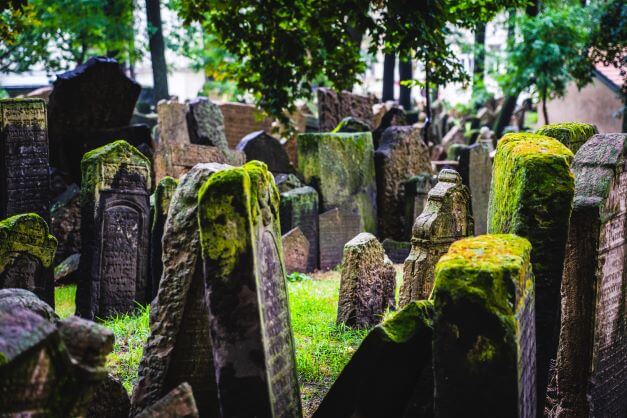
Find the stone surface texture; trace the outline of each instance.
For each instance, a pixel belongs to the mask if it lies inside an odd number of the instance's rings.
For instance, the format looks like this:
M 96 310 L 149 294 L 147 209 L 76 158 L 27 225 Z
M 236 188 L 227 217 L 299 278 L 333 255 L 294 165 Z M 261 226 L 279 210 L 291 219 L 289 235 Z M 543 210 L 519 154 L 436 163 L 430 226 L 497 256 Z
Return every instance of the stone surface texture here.
M 370 130 L 374 129 L 373 123 L 374 117 L 373 106 L 378 102 L 374 96 L 363 96 L 344 91 L 338 93 L 332 90 L 324 88 L 317 88 L 319 127 L 320 132 L 330 132 L 346 117 L 352 116 L 366 123 Z
M 289 274 L 296 272 L 304 273 L 308 271 L 308 267 L 307 262 L 309 257 L 310 247 L 310 243 L 299 227 L 295 227 L 281 237 L 284 252 L 286 273 Z
M 199 418 L 200 415 L 197 409 L 191 385 L 184 382 L 170 391 L 165 396 L 155 403 L 151 405 L 134 418 L 169 418 L 173 417 L 182 418 Z
M 245 136 L 237 145 L 236 150 L 243 152 L 246 156 L 246 161 L 258 160 L 266 164 L 272 173 L 292 173 L 294 170 L 290 162 L 288 155 L 278 139 L 270 135 L 263 131 L 256 131 Z
M 280 193 L 280 215 L 281 231 L 286 232 L 298 227 L 306 237 L 309 243 L 309 252 L 307 260 L 307 272 L 311 272 L 318 268 L 319 240 L 319 217 L 318 213 L 319 205 L 318 193 L 312 187 L 304 186 Z
M 547 136 L 556 139 L 562 143 L 567 147 L 575 154 L 584 143 L 594 135 L 598 133 L 596 126 L 590 124 L 573 122 L 568 122 L 564 123 L 560 123 L 545 125 L 536 131 L 537 134 Z

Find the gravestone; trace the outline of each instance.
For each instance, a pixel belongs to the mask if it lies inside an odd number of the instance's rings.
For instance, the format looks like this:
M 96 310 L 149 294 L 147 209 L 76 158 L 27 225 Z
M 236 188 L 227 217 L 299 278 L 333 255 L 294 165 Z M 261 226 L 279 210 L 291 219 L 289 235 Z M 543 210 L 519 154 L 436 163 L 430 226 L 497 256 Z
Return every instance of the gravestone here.
M 434 313 L 433 366 L 435 381 L 434 413 L 438 417 L 482 416 L 536 418 L 535 360 L 534 277 L 530 260 L 531 246 L 527 240 L 514 235 L 498 234 L 467 238 L 454 242 L 436 266 L 436 285 L 433 292 Z
M 464 148 L 461 152 L 459 160 L 459 170 L 463 184 L 470 189 L 472 213 L 474 221 L 474 235 L 484 235 L 487 231 L 487 218 L 488 206 L 492 175 L 492 162 L 490 156 L 492 148 L 491 140 L 479 140 L 474 144 Z
M 370 126 L 365 122 L 351 116 L 343 118 L 333 130 L 332 133 L 347 133 L 366 132 L 370 132 L 371 130 Z
M 286 280 L 281 246 L 278 214 L 279 195 L 271 174 L 262 162 L 249 162 L 242 167 L 224 170 L 213 175 L 202 187 L 199 194 L 199 221 L 210 327 L 212 340 L 220 342 L 212 346 L 218 397 L 222 416 L 301 417 L 301 410 L 298 381 L 296 371 L 294 347 L 287 300 Z
M 404 196 L 405 192 L 404 185 L 407 180 L 413 176 L 423 172 L 430 173 L 431 167 L 427 145 L 422 141 L 420 129 L 409 126 L 394 126 L 385 130 L 381 138 L 380 144 L 375 153 L 375 163 L 377 190 L 378 227 L 380 237 L 403 240 Z
M 149 257 L 149 191 L 151 187 L 151 168 L 149 160 L 135 148 L 122 139 L 85 154 L 81 165 L 83 173 L 81 196 L 81 239 L 83 247 L 79 265 L 80 277 L 77 287 L 76 300 L 77 314 L 88 319 L 108 317 L 117 313 L 127 313 L 133 311 L 137 306 L 148 302 L 146 293 Z
M 537 134 L 547 136 L 556 139 L 562 143 L 575 154 L 584 143 L 594 135 L 598 133 L 596 126 L 590 124 L 574 122 L 567 122 L 565 123 L 560 123 L 545 125 L 536 131 Z
M 427 299 L 430 295 L 434 284 L 434 269 L 440 257 L 446 253 L 453 242 L 473 234 L 473 219 L 470 213 L 470 197 L 467 187 L 462 184 L 461 178 L 457 172 L 445 169 L 438 174 L 438 183 L 429 192 L 426 206 L 421 215 L 416 218 L 413 229 L 412 246 L 410 253 L 404 264 L 403 275 L 403 282 L 399 297 L 399 305 L 404 306 L 413 300 Z
M 0 101 L 0 219 L 23 213 L 36 213 L 46 220 L 50 219 L 49 207 L 50 195 L 49 155 L 46 102 L 40 99 L 8 99 Z
M 396 286 L 394 265 L 391 266 L 391 275 L 388 267 L 392 264 L 387 264 L 384 249 L 374 235 L 367 233 L 361 233 L 345 244 L 342 265 L 342 269 L 338 305 L 337 324 L 343 324 L 355 328 L 370 328 L 380 323 L 387 309 L 395 309 L 395 292 Z
M 159 288 L 159 284 L 163 270 L 162 249 L 162 242 L 165 224 L 172 197 L 178 184 L 178 180 L 166 176 L 158 183 L 150 200 L 151 205 L 150 228 L 150 279 L 147 288 L 147 300 L 152 300 L 156 295 Z
M 341 263 L 342 259 L 344 245 L 354 237 L 359 234 L 361 230 L 359 217 L 350 212 L 343 211 L 337 208 L 335 208 L 319 215 L 319 251 L 320 269 L 325 270 L 329 270 Z
M 212 356 L 212 352 L 201 258 L 198 228 L 198 192 L 204 182 L 214 174 L 229 166 L 213 163 L 195 165 L 180 181 L 173 195 L 164 228 L 162 253 L 163 271 L 158 294 L 151 307 L 150 329 L 151 333 L 146 342 L 139 367 L 138 378 L 132 397 L 131 415 L 135 416 L 156 402 L 181 383 L 188 382 L 194 390 L 200 417 L 219 416 Z
M 526 133 L 509 133 L 499 140 L 494 161 L 488 215 L 488 233 L 512 233 L 528 239 L 532 245 L 532 260 L 534 274 L 536 278 L 537 390 L 538 411 L 543 411 L 550 363 L 556 357 L 559 333 L 560 307 L 560 290 L 566 241 L 574 191 L 574 180 L 569 168 L 574 154 L 557 140 L 544 136 Z
M 411 250 L 411 242 L 397 241 L 387 238 L 382 242 L 382 245 L 386 254 L 392 262 L 398 264 L 403 263 L 409 255 Z
M 204 145 L 218 147 L 226 156 L 228 153 L 228 144 L 225 133 L 224 122 L 223 116 L 219 106 L 206 97 L 198 97 L 189 101 L 188 105 L 187 118 L 190 142 L 194 144 Z
M 374 129 L 373 122 L 374 116 L 373 107 L 377 102 L 376 98 L 372 96 L 362 96 L 347 91 L 337 92 L 321 87 L 317 89 L 319 128 L 320 132 L 330 132 L 338 125 L 343 118 L 351 116 L 365 122 L 368 126 L 370 131 Z
M 80 253 L 76 253 L 68 257 L 55 266 L 53 271 L 54 275 L 54 285 L 56 286 L 68 284 L 76 284 L 77 280 L 79 264 L 80 264 Z
M 372 131 L 374 147 L 378 148 L 381 137 L 385 131 L 387 129 L 392 126 L 402 126 L 409 125 L 407 120 L 405 111 L 399 107 L 393 107 L 386 111 L 379 122 L 377 128 Z
M 261 110 L 252 104 L 248 104 L 235 102 L 227 102 L 218 104 L 223 115 L 225 129 L 228 145 L 230 149 L 235 149 L 242 138 L 251 132 L 262 130 L 266 132 L 270 132 L 272 128 L 272 120 L 264 116 Z
M 18 288 L 30 290 L 50 306 L 54 307 L 54 281 L 50 269 L 56 249 L 57 243 L 56 239 L 49 233 L 47 224 L 39 215 L 32 213 L 14 216 L 0 221 L 0 288 Z
M 466 141 L 464 137 L 464 132 L 461 126 L 455 125 L 446 133 L 442 139 L 442 145 L 446 153 L 452 144 L 466 145 Z
M 314 413 L 312 418 L 389 417 L 433 417 L 433 407 L 432 337 L 433 303 L 429 301 L 416 301 L 409 304 L 403 309 L 371 330 L 343 369 Z
M 199 416 L 191 386 L 187 383 L 183 381 L 180 385 L 173 389 L 157 402 L 151 405 L 134 418 L 169 418 L 173 417 L 182 418 L 198 418 Z
M 377 193 L 375 176 L 374 155 L 371 133 L 332 133 L 302 134 L 298 136 L 298 156 L 299 168 L 307 184 L 313 187 L 318 191 L 320 199 L 320 209 L 324 212 L 337 207 L 357 215 L 360 220 L 360 231 L 376 233 L 377 221 L 376 197 Z
M 310 244 L 309 242 L 299 227 L 295 227 L 282 236 L 281 238 L 284 251 L 286 273 L 289 274 L 296 272 L 303 273 L 308 271 L 307 261 L 308 261 L 310 249 Z
M 318 193 L 311 187 L 307 186 L 303 186 L 281 193 L 280 200 L 280 213 L 281 231 L 289 231 L 298 226 L 307 239 L 309 243 L 309 253 L 307 261 L 307 272 L 313 271 L 318 267 L 319 237 Z
M 94 393 L 87 409 L 86 418 L 124 418 L 128 417 L 130 409 L 130 401 L 128 393 L 120 381 L 112 375 L 108 374 L 99 385 L 94 388 Z
M 60 319 L 51 306 L 44 302 L 32 292 L 25 289 L 15 288 L 9 288 L 7 289 L 0 289 L 0 310 L 16 309 L 21 308 L 26 309 L 57 325 Z
M 280 173 L 274 175 L 276 185 L 280 193 L 284 193 L 289 191 L 304 186 L 300 180 L 297 176 L 293 174 L 288 174 Z
M 627 321 L 625 315 L 625 305 L 627 286 L 625 231 L 627 227 L 627 174 L 625 170 L 627 134 L 606 134 L 594 136 L 578 149 L 572 167 L 575 177 L 575 196 L 568 237 L 561 291 L 562 298 L 561 327 L 557 360 L 557 400 L 556 417 L 622 416 L 627 415 Z
M 161 100 L 157 105 L 159 136 L 159 142 L 169 142 L 187 144 L 191 143 L 187 122 L 187 116 L 189 109 L 188 103 L 180 103 L 177 98 L 170 100 Z
M 287 154 L 279 140 L 268 134 L 263 131 L 257 131 L 249 134 L 242 138 L 238 144 L 236 149 L 246 154 L 246 161 L 250 161 L 257 160 L 263 162 L 267 165 L 269 170 L 273 173 L 292 173 L 294 170 Z
M 58 246 L 55 258 L 55 265 L 62 261 L 68 257 L 81 251 L 80 230 L 80 224 L 81 220 L 80 211 L 80 188 L 75 184 L 71 184 L 63 193 L 54 199 L 51 210 L 51 227 L 52 233 L 58 241 Z
M 412 235 L 412 229 L 416 218 L 421 214 L 425 207 L 427 202 L 428 194 L 431 189 L 437 182 L 437 178 L 428 172 L 422 172 L 406 180 L 404 187 L 404 208 L 403 231 L 403 240 L 410 240 Z

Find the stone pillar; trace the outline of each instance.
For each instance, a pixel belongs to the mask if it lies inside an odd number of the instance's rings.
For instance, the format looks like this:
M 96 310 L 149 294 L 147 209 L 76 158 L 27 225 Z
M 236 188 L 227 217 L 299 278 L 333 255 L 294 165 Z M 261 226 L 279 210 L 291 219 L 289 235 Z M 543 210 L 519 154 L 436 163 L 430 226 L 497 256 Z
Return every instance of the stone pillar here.
M 536 418 L 534 288 L 534 279 L 530 260 L 531 246 L 527 240 L 513 235 L 503 234 L 474 237 L 460 240 L 452 244 L 447 254 L 441 258 L 436 267 L 436 285 L 433 292 L 435 310 L 433 350 L 435 385 L 434 415 L 439 418 L 470 416 Z

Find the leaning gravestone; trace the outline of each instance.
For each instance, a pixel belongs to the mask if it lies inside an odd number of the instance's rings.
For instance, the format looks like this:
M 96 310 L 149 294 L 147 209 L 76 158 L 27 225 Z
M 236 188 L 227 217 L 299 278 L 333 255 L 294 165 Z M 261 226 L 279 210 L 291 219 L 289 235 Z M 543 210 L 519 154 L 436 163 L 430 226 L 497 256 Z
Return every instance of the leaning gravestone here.
M 196 165 L 181 180 L 172 197 L 170 208 L 164 228 L 162 254 L 163 272 L 156 300 L 152 303 L 150 325 L 151 333 L 144 347 L 143 356 L 139 366 L 139 377 L 132 396 L 131 416 L 135 416 L 183 382 L 188 382 L 192 387 L 196 397 L 196 403 L 202 417 L 219 416 L 208 321 L 198 230 L 198 192 L 203 183 L 215 173 L 230 166 L 210 163 Z
M 245 153 L 247 161 L 257 160 L 263 162 L 267 165 L 269 170 L 273 173 L 293 173 L 294 169 L 291 164 L 288 155 L 278 139 L 262 131 L 257 131 L 249 134 L 242 138 L 236 149 Z
M 320 197 L 320 209 L 324 212 L 337 207 L 344 211 L 356 214 L 360 220 L 360 231 L 375 233 L 377 228 L 376 189 L 374 157 L 372 137 L 368 131 L 364 133 L 334 133 L 302 134 L 298 136 L 298 163 L 305 182 L 317 190 Z
M 79 266 L 80 276 L 76 296 L 77 314 L 88 319 L 108 317 L 116 313 L 126 313 L 135 309 L 138 303 L 146 303 L 146 292 L 149 256 L 149 191 L 151 186 L 150 163 L 143 154 L 122 139 L 85 154 L 81 165 L 83 174 L 81 194 L 81 239 L 83 247 Z
M 298 272 L 303 273 L 308 271 L 307 267 L 307 263 L 309 256 L 310 248 L 310 244 L 309 242 L 299 227 L 295 227 L 283 235 L 281 239 L 284 252 L 285 266 L 287 274 Z
M 370 127 L 367 123 L 360 120 L 351 116 L 343 118 L 333 130 L 332 133 L 348 133 L 363 132 L 367 132 L 372 131 Z
M 428 199 L 428 194 L 431 189 L 437 182 L 437 177 L 432 175 L 430 171 L 417 174 L 405 181 L 404 188 L 404 199 L 403 240 L 410 240 L 412 235 L 412 229 L 416 218 L 421 214 L 425 207 Z
M 594 136 L 579 148 L 572 166 L 575 177 L 575 197 L 567 244 L 561 291 L 562 298 L 561 327 L 557 365 L 557 400 L 556 417 L 627 416 L 627 323 L 624 304 L 627 299 L 627 283 L 625 233 L 627 226 L 627 173 L 625 169 L 627 134 L 606 134 Z
M 214 103 L 206 97 L 201 96 L 189 101 L 186 117 L 189 134 L 190 143 L 217 147 L 226 155 L 228 152 L 228 145 L 225 133 L 223 116 L 218 105 Z
M 307 262 L 307 272 L 313 271 L 318 267 L 319 237 L 318 193 L 311 187 L 307 186 L 303 186 L 281 193 L 280 198 L 280 213 L 281 231 L 289 231 L 296 227 L 300 229 L 307 239 L 309 243 L 309 252 Z
M 191 386 L 187 383 L 183 382 L 158 401 L 151 405 L 134 418 L 169 418 L 173 417 L 182 418 L 198 418 L 199 416 Z
M 85 418 L 124 418 L 128 417 L 130 409 L 130 402 L 128 393 L 120 381 L 109 373 L 94 390 L 94 394 L 89 404 Z
M 487 231 L 487 216 L 492 174 L 492 162 L 490 157 L 490 153 L 493 149 L 491 140 L 478 140 L 475 144 L 462 148 L 459 160 L 459 171 L 462 178 L 462 182 L 470 189 L 472 213 L 474 221 L 474 235 L 484 235 Z
M 383 316 L 388 309 L 394 310 L 396 284 L 394 267 L 390 262 L 386 263 L 387 258 L 383 248 L 374 235 L 367 233 L 361 233 L 345 244 L 344 249 L 338 306 L 337 324 L 343 324 L 355 328 L 370 328 L 381 322 Z
M 49 269 L 53 260 L 57 245 L 56 239 L 49 233 L 47 224 L 39 215 L 31 213 L 14 216 L 0 221 L 0 288 L 18 288 L 30 290 L 45 302 L 54 308 L 54 281 Z
M 151 205 L 150 228 L 150 278 L 147 287 L 146 295 L 148 300 L 152 300 L 156 296 L 163 270 L 162 251 L 162 242 L 165 224 L 172 198 L 179 181 L 166 175 L 158 184 L 150 200 Z
M 71 184 L 66 190 L 54 199 L 51 209 L 51 217 L 50 228 L 52 233 L 58 241 L 58 246 L 55 258 L 55 265 L 62 261 L 73 254 L 80 253 L 81 249 L 80 234 L 80 224 L 81 220 L 80 213 L 80 188 L 75 184 Z
M 506 134 L 499 142 L 494 160 L 488 219 L 488 233 L 512 233 L 528 239 L 532 245 L 532 257 L 533 269 L 536 280 L 537 390 L 538 411 L 543 411 L 549 372 L 550 361 L 556 357 L 559 333 L 560 292 L 566 241 L 574 191 L 574 180 L 569 168 L 574 154 L 556 139 L 534 134 Z
M 534 288 L 534 279 L 530 260 L 531 246 L 527 240 L 512 234 L 482 236 L 463 239 L 452 244 L 447 254 L 441 258 L 436 267 L 436 285 L 433 292 L 434 308 L 433 368 L 435 380 L 434 416 L 443 417 L 482 416 L 536 418 Z
M 432 301 L 414 301 L 390 318 L 378 325 L 369 332 L 331 387 L 318 408 L 313 414 L 313 418 L 388 417 L 433 417 L 432 333 L 433 305 Z
M 324 88 L 318 88 L 317 93 L 318 104 L 319 126 L 320 132 L 330 132 L 338 125 L 343 118 L 351 116 L 365 122 L 371 130 L 374 129 L 373 122 L 374 116 L 373 107 L 378 101 L 372 96 L 363 96 L 344 91 L 338 93 L 332 90 Z
M 381 138 L 379 146 L 375 153 L 375 163 L 377 190 L 377 203 L 379 226 L 378 232 L 381 237 L 399 240 L 403 240 L 404 196 L 404 183 L 413 176 L 423 172 L 431 173 L 431 166 L 428 147 L 422 139 L 420 129 L 409 126 L 394 126 L 385 130 Z
M 211 335 L 216 344 L 212 346 L 218 397 L 222 416 L 301 417 L 299 390 L 287 297 L 286 282 L 281 245 L 278 212 L 279 194 L 271 175 L 263 163 L 251 162 L 240 168 L 231 168 L 214 174 L 203 186 L 199 194 L 199 221 Z
M 560 123 L 545 125 L 536 131 L 537 134 L 547 136 L 558 140 L 571 150 L 573 154 L 577 153 L 579 148 L 589 139 L 594 135 L 598 133 L 596 126 L 590 124 L 573 122 L 567 122 L 565 123 Z
M 412 239 L 412 249 L 404 264 L 403 280 L 398 303 L 403 306 L 414 300 L 425 299 L 429 298 L 434 282 L 434 271 L 436 263 L 454 241 L 472 235 L 473 227 L 473 220 L 470 214 L 470 197 L 467 187 L 462 184 L 460 175 L 453 170 L 443 169 L 438 176 L 438 182 L 434 188 L 429 191 L 426 207 L 420 216 L 415 220 Z
M 38 99 L 9 99 L 0 101 L 0 219 L 23 213 L 36 213 L 48 221 L 50 217 L 49 209 L 50 193 L 49 154 L 46 104 L 44 100 Z
M 344 245 L 354 237 L 359 234 L 361 230 L 359 217 L 355 214 L 335 208 L 319 215 L 319 252 L 320 268 L 323 270 L 329 270 L 341 263 L 342 259 Z

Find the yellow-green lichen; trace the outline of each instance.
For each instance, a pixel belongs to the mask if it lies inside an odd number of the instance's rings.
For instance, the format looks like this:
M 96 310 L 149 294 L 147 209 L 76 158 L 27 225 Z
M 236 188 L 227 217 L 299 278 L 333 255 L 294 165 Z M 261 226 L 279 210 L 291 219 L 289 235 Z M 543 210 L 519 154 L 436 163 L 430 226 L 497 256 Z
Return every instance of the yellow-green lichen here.
M 574 122 L 566 122 L 564 123 L 559 123 L 546 125 L 537 130 L 536 134 L 547 136 L 556 139 L 565 145 L 575 154 L 581 146 L 594 135 L 598 133 L 596 126 L 590 124 Z
M 42 217 L 33 213 L 27 213 L 14 216 L 0 221 L 0 273 L 17 257 L 23 254 L 28 254 L 38 259 L 45 268 L 49 267 L 53 261 L 57 246 L 57 239 L 49 233 L 48 226 Z
M 422 329 L 427 328 L 431 329 L 433 324 L 433 302 L 426 300 L 412 301 L 401 310 L 379 325 L 387 338 L 396 343 L 403 343 L 407 341 Z

